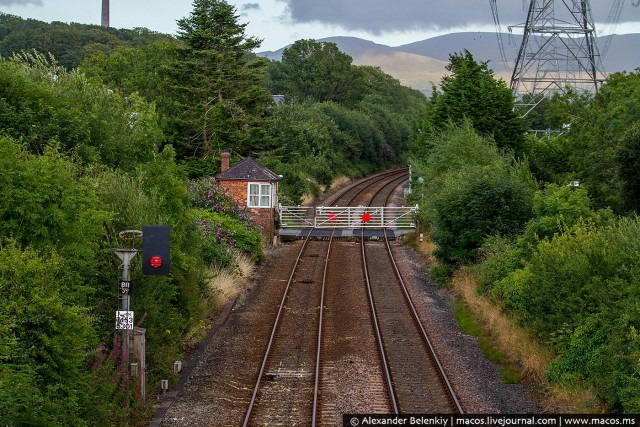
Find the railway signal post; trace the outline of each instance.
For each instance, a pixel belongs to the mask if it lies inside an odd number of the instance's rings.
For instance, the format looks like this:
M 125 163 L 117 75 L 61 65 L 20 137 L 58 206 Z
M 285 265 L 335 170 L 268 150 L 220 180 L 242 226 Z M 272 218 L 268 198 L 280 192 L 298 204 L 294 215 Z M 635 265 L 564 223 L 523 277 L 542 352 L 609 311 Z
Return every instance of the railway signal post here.
M 131 262 L 138 252 L 143 252 L 142 271 L 144 275 L 168 275 L 170 264 L 170 231 L 168 226 L 145 226 L 142 231 L 136 230 L 126 230 L 119 233 L 119 237 L 125 242 L 128 247 L 113 249 L 122 262 L 121 269 L 121 276 L 118 289 L 119 309 L 116 313 L 116 329 L 121 331 L 122 337 L 122 362 L 132 377 L 139 377 L 139 385 L 138 394 L 143 402 L 145 398 L 145 329 L 134 327 L 134 313 L 131 309 L 131 295 L 133 291 L 133 284 L 131 280 Z M 142 239 L 142 249 L 135 248 L 136 240 Z M 131 352 L 133 352 L 136 363 L 130 363 Z
M 142 238 L 142 232 L 138 230 L 126 230 L 119 233 L 120 238 L 124 241 L 128 243 L 129 248 L 118 248 L 114 249 L 115 254 L 119 257 L 122 262 L 120 267 L 121 271 L 121 276 L 118 289 L 119 309 L 116 313 L 116 329 L 121 331 L 122 337 L 122 352 L 123 364 L 129 372 L 130 370 L 131 334 L 134 329 L 134 314 L 131 309 L 130 300 L 133 289 L 133 285 L 131 279 L 131 260 L 142 250 L 134 248 L 135 240 Z M 144 401 L 144 382 L 141 385 L 141 397 Z M 136 363 L 135 368 L 138 367 Z M 139 368 L 144 369 L 144 367 Z

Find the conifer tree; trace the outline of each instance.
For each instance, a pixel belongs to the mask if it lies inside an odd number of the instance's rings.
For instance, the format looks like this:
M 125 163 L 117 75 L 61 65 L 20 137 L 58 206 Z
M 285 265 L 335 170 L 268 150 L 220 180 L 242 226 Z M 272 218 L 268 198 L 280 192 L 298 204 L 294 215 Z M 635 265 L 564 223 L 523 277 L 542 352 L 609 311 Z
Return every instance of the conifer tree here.
M 477 62 L 468 50 L 463 53 L 455 53 L 450 56 L 450 63 L 446 68 L 452 74 L 442 78 L 440 91 L 434 90 L 429 117 L 430 125 L 437 129 L 443 129 L 450 123 L 462 124 L 467 119 L 477 131 L 484 135 L 492 135 L 499 148 L 508 148 L 518 154 L 524 141 L 525 129 L 523 119 L 518 116 L 514 109 L 514 97 L 511 91 L 504 81 L 496 79 L 486 62 Z
M 193 11 L 189 16 L 178 21 L 178 38 L 184 42 L 170 71 L 174 103 L 172 112 L 174 121 L 173 138 L 182 157 L 206 157 L 222 148 L 230 148 L 248 151 L 248 140 L 252 130 L 265 112 L 271 99 L 270 95 L 261 85 L 266 67 L 266 60 L 259 59 L 250 52 L 260 46 L 262 40 L 244 35 L 246 24 L 239 23 L 235 7 L 222 0 L 193 0 Z

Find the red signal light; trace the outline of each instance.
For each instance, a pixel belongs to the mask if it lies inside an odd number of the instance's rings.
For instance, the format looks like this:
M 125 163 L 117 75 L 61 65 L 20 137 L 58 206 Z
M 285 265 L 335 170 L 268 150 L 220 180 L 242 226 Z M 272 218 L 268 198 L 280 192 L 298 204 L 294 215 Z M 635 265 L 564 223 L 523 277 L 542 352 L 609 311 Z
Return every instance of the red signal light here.
M 154 268 L 158 268 L 162 266 L 163 262 L 161 257 L 157 256 L 152 256 L 149 261 L 149 264 Z

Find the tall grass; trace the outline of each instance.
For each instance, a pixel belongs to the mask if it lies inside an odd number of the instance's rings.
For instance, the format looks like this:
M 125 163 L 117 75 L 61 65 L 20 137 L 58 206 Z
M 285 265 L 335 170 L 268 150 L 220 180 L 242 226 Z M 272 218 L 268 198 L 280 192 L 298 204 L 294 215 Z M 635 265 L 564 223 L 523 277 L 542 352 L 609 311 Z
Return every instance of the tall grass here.
M 209 307 L 209 316 L 213 316 L 226 304 L 246 290 L 247 283 L 255 268 L 253 261 L 246 255 L 237 253 L 235 257 L 236 262 L 234 266 L 223 269 L 215 268 L 209 269 L 210 277 L 208 284 L 210 295 L 207 306 Z
M 488 343 L 500 354 L 500 359 L 504 359 L 509 366 L 517 371 L 532 388 L 536 391 L 543 410 L 547 412 L 569 413 L 592 412 L 597 408 L 597 400 L 592 390 L 568 385 L 550 385 L 547 380 L 547 373 L 554 358 L 552 349 L 538 340 L 533 333 L 523 328 L 514 315 L 504 310 L 499 302 L 481 290 L 477 274 L 478 270 L 470 265 L 456 270 L 449 282 L 451 290 L 473 316 L 474 325 L 461 325 L 466 333 L 483 337 L 482 344 L 484 353 Z M 426 233 L 423 241 L 418 244 L 419 251 L 426 265 L 432 268 L 437 266 L 437 260 L 432 254 L 437 247 Z

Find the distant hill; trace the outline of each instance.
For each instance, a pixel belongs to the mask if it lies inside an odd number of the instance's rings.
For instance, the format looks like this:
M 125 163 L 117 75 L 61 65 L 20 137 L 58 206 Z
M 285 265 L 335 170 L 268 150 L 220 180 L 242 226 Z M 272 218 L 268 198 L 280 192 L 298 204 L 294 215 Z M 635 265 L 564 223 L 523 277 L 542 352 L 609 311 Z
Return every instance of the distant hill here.
M 444 60 L 448 62 L 449 52 L 461 52 L 465 49 L 469 50 L 477 60 L 488 61 L 491 68 L 497 73 L 505 71 L 498 47 L 497 34 L 488 32 L 479 32 L 475 33 L 456 33 L 437 37 L 405 45 L 399 46 L 394 49 Z M 629 34 L 602 37 L 598 39 L 598 46 L 604 46 L 609 37 L 613 38 L 610 49 L 603 58 L 603 64 L 607 72 L 626 71 L 631 71 L 640 66 L 640 34 Z M 503 34 L 502 38 L 507 58 L 511 60 L 510 67 L 513 67 L 518 50 L 522 42 L 522 35 Z
M 493 69 L 496 76 L 508 82 L 511 77 L 511 71 L 506 69 L 500 56 L 496 34 L 489 32 L 464 32 L 444 35 L 396 47 L 392 47 L 353 37 L 336 37 L 321 39 L 317 41 L 334 42 L 344 52 L 352 56 L 355 64 L 377 66 L 406 85 L 426 92 L 430 91 L 432 84 L 438 84 L 441 78 L 446 72 L 445 67 L 448 63 L 450 54 L 468 49 L 478 61 L 489 61 L 489 67 Z M 603 60 L 606 72 L 631 71 L 640 66 L 640 34 L 629 34 L 627 35 L 614 35 L 610 48 Z M 507 58 L 511 60 L 510 68 L 512 68 L 523 36 L 503 33 L 503 42 Z M 277 51 L 271 52 L 262 52 L 257 54 L 273 60 L 279 60 L 285 47 Z M 607 37 L 598 38 L 599 46 L 604 46 Z
M 173 40 L 173 37 L 143 28 L 129 29 L 106 28 L 96 25 L 56 22 L 48 23 L 32 19 L 26 19 L 0 12 L 0 56 L 8 57 L 17 52 L 35 49 L 44 53 L 52 53 L 60 65 L 68 69 L 76 68 L 85 58 L 99 52 L 109 53 L 118 46 L 137 47 L 164 40 Z
M 396 78 L 404 85 L 429 93 L 433 84 L 438 83 L 446 71 L 445 67 L 449 61 L 444 61 L 424 55 L 407 52 L 395 48 L 354 37 L 331 37 L 317 40 L 321 42 L 334 42 L 340 50 L 350 55 L 353 59 L 353 63 L 357 65 L 366 65 L 379 67 L 385 72 Z M 274 60 L 281 60 L 282 52 L 289 46 L 286 46 L 276 51 L 259 52 L 258 55 Z

